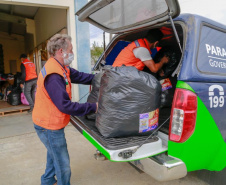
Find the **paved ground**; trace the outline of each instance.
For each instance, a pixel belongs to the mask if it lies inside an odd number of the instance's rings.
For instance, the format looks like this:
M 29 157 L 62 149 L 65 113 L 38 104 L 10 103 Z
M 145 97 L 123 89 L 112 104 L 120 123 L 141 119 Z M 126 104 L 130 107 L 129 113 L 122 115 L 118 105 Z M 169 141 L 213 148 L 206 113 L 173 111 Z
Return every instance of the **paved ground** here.
M 22 113 L 22 114 L 4 117 L 0 117 L 0 185 L 40 185 L 40 177 L 44 171 L 45 167 L 46 154 L 46 150 L 34 131 L 30 113 Z M 195 173 L 190 173 L 184 178 L 177 180 L 166 182 L 158 182 L 146 174 L 144 173 L 140 173 L 133 168 L 127 163 L 121 163 L 105 161 L 97 161 L 92 157 L 95 152 L 95 148 L 72 126 L 68 125 L 65 130 L 68 146 L 71 162 L 71 168 L 72 172 L 71 183 L 73 185 L 106 185 L 104 184 L 113 185 L 160 185 L 203 185 L 208 184 L 199 179 Z

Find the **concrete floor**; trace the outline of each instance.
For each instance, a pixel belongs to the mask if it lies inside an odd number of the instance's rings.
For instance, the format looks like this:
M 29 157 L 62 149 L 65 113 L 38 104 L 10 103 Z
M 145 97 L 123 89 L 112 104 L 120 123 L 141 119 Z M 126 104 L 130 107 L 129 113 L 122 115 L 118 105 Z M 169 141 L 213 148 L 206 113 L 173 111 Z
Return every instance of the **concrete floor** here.
M 39 139 L 35 132 L 30 114 L 26 113 L 14 115 L 4 117 L 0 117 L 0 185 L 40 185 L 40 176 L 44 173 L 46 158 L 46 149 Z M 65 130 L 70 158 L 72 175 L 71 180 L 71 185 L 106 185 L 104 184 L 113 185 L 160 185 L 203 185 L 208 184 L 197 178 L 195 174 L 190 173 L 184 178 L 177 180 L 166 182 L 160 182 L 156 181 L 145 173 L 140 173 L 133 168 L 127 163 L 121 163 L 106 161 L 97 161 L 92 157 L 95 152 L 95 148 L 71 125 L 68 125 Z

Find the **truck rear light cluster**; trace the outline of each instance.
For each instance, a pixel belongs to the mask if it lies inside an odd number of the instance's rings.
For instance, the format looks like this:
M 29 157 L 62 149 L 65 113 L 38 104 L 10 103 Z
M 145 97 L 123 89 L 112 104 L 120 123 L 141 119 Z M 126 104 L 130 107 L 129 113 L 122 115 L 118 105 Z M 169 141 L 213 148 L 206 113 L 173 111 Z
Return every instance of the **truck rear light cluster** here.
M 173 102 L 171 113 L 169 136 L 169 140 L 176 142 L 184 142 L 191 136 L 194 131 L 195 127 L 197 110 L 197 98 L 196 94 L 188 90 L 182 89 L 176 89 Z

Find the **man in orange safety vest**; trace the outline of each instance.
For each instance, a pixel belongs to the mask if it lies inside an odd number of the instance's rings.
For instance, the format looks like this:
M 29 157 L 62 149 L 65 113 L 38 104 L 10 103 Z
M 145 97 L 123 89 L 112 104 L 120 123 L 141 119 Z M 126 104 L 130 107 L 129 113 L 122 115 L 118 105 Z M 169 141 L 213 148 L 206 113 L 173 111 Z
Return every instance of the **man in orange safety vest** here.
M 27 112 L 31 113 L 34 107 L 35 95 L 36 86 L 37 82 L 37 75 L 35 65 L 34 63 L 27 59 L 27 55 L 25 54 L 21 54 L 20 58 L 21 60 L 21 71 L 22 75 L 21 78 L 21 88 L 24 88 L 24 94 L 29 104 L 30 108 L 31 109 Z
M 159 63 L 155 63 L 151 56 L 152 54 L 151 49 L 155 49 L 159 42 L 163 37 L 163 33 L 158 29 L 151 29 L 147 34 L 145 38 L 143 38 L 136 40 L 132 42 L 121 51 L 115 60 L 113 64 L 113 67 L 118 67 L 123 65 L 128 66 L 133 66 L 137 68 L 139 70 L 143 70 L 145 66 L 153 73 L 157 73 L 162 67 L 163 65 L 169 61 L 168 57 L 164 56 Z

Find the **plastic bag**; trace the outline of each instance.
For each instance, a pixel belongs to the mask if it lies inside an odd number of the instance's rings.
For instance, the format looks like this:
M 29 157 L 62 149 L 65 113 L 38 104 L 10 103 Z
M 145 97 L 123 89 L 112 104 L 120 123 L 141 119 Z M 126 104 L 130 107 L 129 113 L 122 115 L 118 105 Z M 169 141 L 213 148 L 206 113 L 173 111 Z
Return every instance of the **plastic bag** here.
M 95 103 L 98 102 L 99 92 L 101 78 L 103 74 L 101 71 L 100 73 L 96 74 L 92 81 L 92 89 L 87 99 L 87 102 L 91 103 Z M 96 120 L 94 119 L 96 119 L 96 115 L 97 114 L 94 113 L 86 115 L 87 118 L 90 119 Z
M 7 98 L 7 102 L 11 105 L 20 105 L 21 103 L 21 91 L 20 87 L 17 87 L 13 89 L 12 90 L 8 95 Z
M 162 85 L 161 102 L 161 107 L 171 107 L 172 105 L 172 103 L 173 99 L 176 86 L 177 81 L 177 77 L 175 76 L 176 77 L 171 77 L 160 80 L 160 84 Z
M 92 89 L 87 99 L 87 102 L 92 103 L 96 103 L 98 100 L 99 91 L 101 78 L 103 74 L 104 73 L 99 72 L 101 73 L 96 74 L 92 81 Z
M 101 79 L 101 78 L 103 74 L 106 69 L 110 69 L 114 67 L 107 65 L 97 74 L 96 74 L 92 81 L 92 89 L 87 99 L 87 102 L 91 103 L 95 103 L 98 102 L 99 92 L 100 85 Z M 95 120 L 96 118 L 96 114 L 94 113 L 92 113 L 85 116 L 89 119 Z
M 21 94 L 21 103 L 25 105 L 29 105 L 29 104 L 23 92 Z
M 127 67 L 124 66 L 120 67 L 116 67 L 105 71 L 101 79 L 98 106 L 98 110 L 96 118 L 96 126 L 100 132 L 104 137 L 119 137 L 141 135 L 148 135 L 152 133 L 154 129 L 156 129 L 158 125 L 158 109 L 160 105 L 161 86 L 159 82 L 156 78 L 149 74 L 138 70 L 134 67 Z
M 18 74 L 14 75 L 14 85 L 12 86 L 16 87 L 20 86 L 21 82 L 21 73 L 19 72 L 16 73 Z

